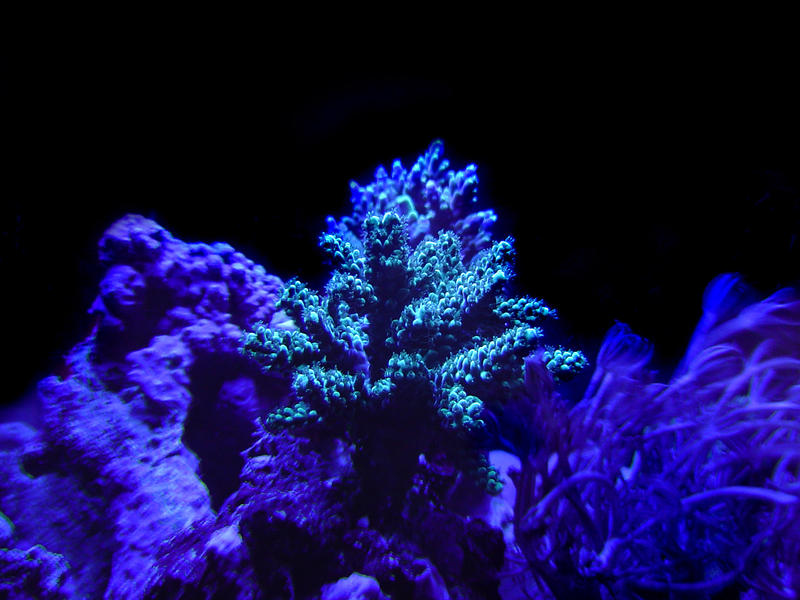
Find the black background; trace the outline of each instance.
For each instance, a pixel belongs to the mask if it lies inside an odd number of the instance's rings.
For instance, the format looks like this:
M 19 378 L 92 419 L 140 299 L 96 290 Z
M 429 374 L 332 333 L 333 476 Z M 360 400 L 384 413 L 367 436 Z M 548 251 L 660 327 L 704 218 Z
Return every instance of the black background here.
M 667 367 L 678 359 L 700 314 L 701 291 L 715 274 L 738 271 L 764 294 L 798 281 L 800 194 L 797 163 L 798 95 L 791 83 L 796 73 L 771 58 L 673 57 L 669 53 L 605 52 L 602 45 L 573 57 L 522 49 L 469 59 L 455 47 L 429 57 L 385 57 L 363 42 L 345 52 L 324 44 L 305 54 L 301 43 L 243 50 L 178 44 L 153 50 L 147 38 L 130 38 L 136 43 L 52 44 L 46 51 L 9 53 L 2 66 L 6 149 L 0 262 L 5 310 L 4 402 L 14 399 L 57 368 L 63 354 L 89 331 L 88 310 L 101 275 L 96 263 L 96 241 L 114 220 L 131 211 L 149 216 L 184 241 L 227 241 L 282 278 L 296 274 L 320 286 L 327 274 L 315 242 L 327 216 L 349 213 L 349 181 L 369 182 L 376 167 L 400 157 L 407 166 L 438 137 L 454 167 L 478 163 L 482 204 L 499 212 L 498 233 L 516 237 L 519 292 L 541 297 L 558 310 L 564 341 L 592 353 L 613 321 L 622 320 L 656 344 L 660 365 Z

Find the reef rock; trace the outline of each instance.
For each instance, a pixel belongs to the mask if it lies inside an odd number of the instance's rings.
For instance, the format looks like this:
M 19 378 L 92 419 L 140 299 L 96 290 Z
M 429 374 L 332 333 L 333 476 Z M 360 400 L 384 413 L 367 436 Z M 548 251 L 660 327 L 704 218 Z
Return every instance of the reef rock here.
M 260 320 L 281 326 L 274 299 L 282 283 L 227 244 L 187 244 L 175 238 L 153 221 L 130 214 L 112 225 L 100 241 L 100 260 L 106 270 L 90 312 L 97 317 L 93 332 L 67 355 L 62 375 L 45 378 L 38 387 L 43 416 L 41 431 L 17 422 L 0 427 L 1 465 L 0 508 L 17 528 L 3 534 L 17 548 L 4 553 L 4 566 L 12 562 L 27 573 L 19 585 L 32 590 L 30 582 L 69 578 L 75 585 L 77 597 L 139 598 L 155 567 L 159 545 L 195 523 L 214 518 L 214 510 L 238 487 L 238 475 L 244 462 L 240 454 L 250 443 L 255 419 L 280 392 L 256 381 L 257 372 L 237 353 L 242 328 Z

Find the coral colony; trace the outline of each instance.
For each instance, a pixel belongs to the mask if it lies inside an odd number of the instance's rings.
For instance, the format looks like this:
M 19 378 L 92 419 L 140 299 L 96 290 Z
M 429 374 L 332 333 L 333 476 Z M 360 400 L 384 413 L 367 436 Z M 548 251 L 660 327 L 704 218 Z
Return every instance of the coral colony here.
M 38 384 L 42 418 L 37 427 L 21 422 L 0 424 L 0 598 L 431 600 L 738 598 L 799 598 L 800 585 L 800 300 L 788 290 L 751 304 L 741 279 L 725 274 L 710 283 L 703 302 L 704 316 L 682 362 L 669 382 L 657 382 L 648 366 L 653 349 L 624 324 L 614 324 L 602 345 L 582 399 L 559 394 L 559 384 L 590 365 L 581 351 L 561 347 L 546 335 L 554 310 L 513 288 L 514 241 L 492 239 L 493 211 L 477 210 L 477 169 L 452 170 L 438 141 L 407 170 L 398 160 L 366 186 L 352 184 L 353 214 L 329 222 L 319 244 L 333 265 L 329 281 L 318 291 L 295 279 L 283 282 L 226 244 L 186 244 L 143 216 L 128 215 L 111 226 L 98 245 L 105 274 L 90 312 L 97 318 L 93 332 L 67 355 L 63 372 Z

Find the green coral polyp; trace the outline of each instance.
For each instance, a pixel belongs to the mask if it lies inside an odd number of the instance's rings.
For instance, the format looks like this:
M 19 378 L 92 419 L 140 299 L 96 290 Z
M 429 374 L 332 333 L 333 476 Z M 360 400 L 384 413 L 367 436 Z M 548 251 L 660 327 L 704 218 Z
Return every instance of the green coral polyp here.
M 558 348 L 560 349 L 549 349 L 544 352 L 542 359 L 548 369 L 556 380 L 567 380 L 573 377 L 588 364 L 582 352 Z
M 540 318 L 556 318 L 556 312 L 545 305 L 541 300 L 524 297 L 509 299 L 498 302 L 495 312 L 498 317 L 504 321 L 509 322 L 515 325 L 532 322 Z
M 292 386 L 295 396 L 312 407 L 324 407 L 326 413 L 331 414 L 337 411 L 349 408 L 361 401 L 362 395 L 360 390 L 362 382 L 357 376 L 334 369 L 327 369 L 317 366 L 309 366 L 303 365 L 298 367 Z
M 485 427 L 485 421 L 480 418 L 484 408 L 484 404 L 477 396 L 469 395 L 461 385 L 455 385 L 447 389 L 445 397 L 440 402 L 438 413 L 446 427 L 453 430 L 471 432 L 477 431 Z
M 265 422 L 267 427 L 288 426 L 300 426 L 309 424 L 319 422 L 319 416 L 317 412 L 304 402 L 299 402 L 289 407 L 284 407 L 268 415 Z
M 262 365 L 262 370 L 290 370 L 291 365 L 309 362 L 322 358 L 319 347 L 308 335 L 299 331 L 274 330 L 267 327 L 262 323 L 255 325 L 254 331 L 246 333 L 243 340 L 242 352 Z
M 556 314 L 538 299 L 508 297 L 506 290 L 512 276 L 513 240 L 501 240 L 476 255 L 467 266 L 462 262 L 460 237 L 452 231 L 441 231 L 436 239 L 426 239 L 410 250 L 405 218 L 396 212 L 369 215 L 363 222 L 363 252 L 337 234 L 322 234 L 319 242 L 336 269 L 321 295 L 294 279 L 285 285 L 278 306 L 295 321 L 298 331 L 273 331 L 261 324 L 244 336 L 243 353 L 260 363 L 262 370 L 290 374 L 293 405 L 275 410 L 264 421 L 266 428 L 328 426 L 336 436 L 380 436 L 381 432 L 347 425 L 343 421 L 370 422 L 376 427 L 393 425 L 392 417 L 369 420 L 367 415 L 403 415 L 404 422 L 419 421 L 459 440 L 461 456 L 453 458 L 463 469 L 472 470 L 485 488 L 494 493 L 501 487 L 497 473 L 491 469 L 476 435 L 486 428 L 486 411 L 497 407 L 523 384 L 523 359 L 539 347 L 543 333 L 534 323 Z M 547 368 L 562 378 L 587 364 L 581 353 L 561 349 L 545 351 Z M 408 432 L 408 455 L 425 453 L 435 443 Z

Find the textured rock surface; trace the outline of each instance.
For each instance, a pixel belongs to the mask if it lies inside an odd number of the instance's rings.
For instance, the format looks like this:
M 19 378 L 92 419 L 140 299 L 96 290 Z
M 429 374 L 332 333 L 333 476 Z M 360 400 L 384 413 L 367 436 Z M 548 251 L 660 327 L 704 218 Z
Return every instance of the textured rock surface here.
M 255 321 L 270 321 L 274 310 L 275 293 L 282 283 L 227 244 L 183 243 L 156 223 L 137 215 L 127 215 L 111 226 L 100 241 L 100 262 L 108 270 L 100 286 L 100 293 L 92 308 L 93 312 L 101 317 L 98 337 L 126 350 L 130 347 L 143 347 L 153 335 L 174 334 L 200 319 L 208 319 L 220 325 L 229 324 L 244 327 Z
M 68 577 L 69 565 L 63 556 L 49 552 L 40 545 L 36 545 L 25 551 L 17 549 L 0 549 L 0 597 L 10 600 L 28 600 L 32 598 L 43 600 L 65 600 L 75 597 L 76 591 Z
M 16 526 L 11 539 L 19 548 L 35 543 L 67 557 L 60 569 L 73 579 L 80 597 L 137 598 L 154 567 L 157 549 L 163 541 L 196 522 L 214 517 L 214 508 L 236 489 L 243 460 L 239 453 L 249 445 L 254 421 L 272 392 L 259 388 L 253 378 L 257 373 L 237 354 L 241 328 L 257 320 L 270 321 L 275 313 L 273 296 L 282 283 L 226 244 L 185 244 L 148 219 L 130 214 L 113 225 L 100 240 L 100 260 L 107 270 L 92 310 L 98 319 L 93 333 L 67 356 L 63 376 L 46 378 L 38 385 L 44 423 L 40 432 L 19 423 L 0 426 L 3 477 L 0 486 L 0 507 Z

